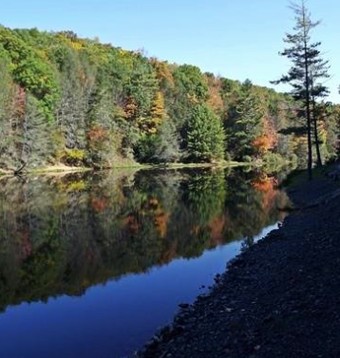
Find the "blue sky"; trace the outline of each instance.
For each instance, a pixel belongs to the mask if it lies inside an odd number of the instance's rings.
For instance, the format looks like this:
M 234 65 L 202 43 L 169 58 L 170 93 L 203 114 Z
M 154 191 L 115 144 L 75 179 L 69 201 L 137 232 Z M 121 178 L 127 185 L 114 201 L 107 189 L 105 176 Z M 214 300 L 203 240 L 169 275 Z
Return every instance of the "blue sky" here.
M 286 32 L 291 32 L 294 25 L 294 14 L 289 8 L 289 1 L 283 0 L 1 0 L 0 23 L 11 28 L 27 28 L 36 27 L 42 30 L 72 30 L 82 37 L 98 38 L 103 42 L 131 50 L 143 49 L 147 55 L 179 64 L 187 63 L 199 66 L 202 70 L 219 74 L 225 77 L 242 81 L 249 78 L 253 83 L 270 87 L 269 81 L 278 78 L 290 68 L 289 61 L 279 56 L 278 52 L 284 48 L 283 38 Z M 330 73 L 332 77 L 325 83 L 331 90 L 330 100 L 339 104 L 340 98 L 337 88 L 340 82 L 339 10 L 339 0 L 308 0 L 307 4 L 314 20 L 323 20 L 313 33 L 313 40 L 322 42 L 321 49 L 331 66 Z M 277 88 L 283 90 L 288 88 Z

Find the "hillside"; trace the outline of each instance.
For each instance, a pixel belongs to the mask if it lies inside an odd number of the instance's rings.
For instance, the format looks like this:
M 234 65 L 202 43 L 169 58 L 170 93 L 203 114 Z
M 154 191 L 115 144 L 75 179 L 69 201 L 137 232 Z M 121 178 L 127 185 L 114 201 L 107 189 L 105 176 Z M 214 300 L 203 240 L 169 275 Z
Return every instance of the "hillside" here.
M 306 142 L 297 104 L 289 96 L 252 84 L 249 80 L 242 83 L 202 72 L 199 68 L 189 64 L 177 65 L 144 56 L 141 52 L 126 51 L 108 44 L 102 44 L 95 40 L 78 38 L 73 32 L 41 32 L 36 29 L 10 29 L 0 26 L 0 170 L 16 170 L 60 165 L 101 168 L 141 163 L 206 162 L 214 163 L 225 159 L 246 162 L 257 161 L 271 167 L 288 160 L 299 166 L 305 166 Z M 330 104 L 324 108 L 319 125 L 322 138 L 322 154 L 325 159 L 335 158 L 339 123 L 339 108 Z

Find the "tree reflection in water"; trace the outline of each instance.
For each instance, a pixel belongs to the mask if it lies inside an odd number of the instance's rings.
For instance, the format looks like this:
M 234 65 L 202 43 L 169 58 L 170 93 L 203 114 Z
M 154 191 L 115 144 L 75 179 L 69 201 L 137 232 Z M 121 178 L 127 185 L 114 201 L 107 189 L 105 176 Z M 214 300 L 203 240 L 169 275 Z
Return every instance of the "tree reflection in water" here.
M 180 257 L 188 258 L 200 256 L 204 251 L 217 245 L 246 238 L 244 246 L 251 245 L 253 237 L 259 233 L 263 227 L 274 223 L 282 219 L 282 214 L 276 210 L 277 206 L 284 207 L 287 200 L 285 194 L 275 189 L 275 180 L 262 175 L 248 174 L 218 170 L 152 170 L 133 173 L 95 173 L 29 177 L 22 181 L 15 178 L 2 178 L 0 193 L 0 216 L 2 224 L 0 230 L 0 308 L 4 311 L 8 305 L 47 299 L 61 294 L 80 295 L 90 286 L 120 277 L 125 274 L 144 272 L 156 265 L 162 265 Z

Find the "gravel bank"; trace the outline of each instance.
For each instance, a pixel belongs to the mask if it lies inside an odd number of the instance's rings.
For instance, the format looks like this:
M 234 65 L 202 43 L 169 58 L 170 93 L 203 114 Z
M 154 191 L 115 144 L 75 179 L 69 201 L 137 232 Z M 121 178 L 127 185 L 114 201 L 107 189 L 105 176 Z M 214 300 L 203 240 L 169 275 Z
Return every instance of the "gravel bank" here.
M 330 178 L 322 177 L 312 182 L 301 185 L 289 193 L 297 209 L 284 222 L 281 228 L 272 232 L 264 239 L 236 258 L 230 265 L 225 274 L 216 278 L 216 284 L 208 295 L 200 296 L 193 305 L 182 305 L 180 313 L 176 316 L 172 325 L 163 329 L 137 356 L 142 357 L 229 357 L 248 358 L 265 357 L 271 358 L 286 357 L 340 357 L 340 201 L 339 184 Z

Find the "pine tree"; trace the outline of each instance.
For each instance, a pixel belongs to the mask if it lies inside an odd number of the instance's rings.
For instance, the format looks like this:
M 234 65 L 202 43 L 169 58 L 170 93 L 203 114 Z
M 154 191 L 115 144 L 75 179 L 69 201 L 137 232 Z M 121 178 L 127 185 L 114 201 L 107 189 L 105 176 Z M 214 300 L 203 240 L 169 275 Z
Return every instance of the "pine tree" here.
M 189 158 L 194 161 L 197 162 L 211 161 L 223 159 L 224 155 L 224 146 L 225 134 L 220 120 L 207 105 L 197 105 L 193 110 L 192 114 L 188 121 L 187 134 L 187 147 Z
M 311 32 L 320 22 L 312 22 L 310 13 L 306 7 L 304 0 L 299 3 L 293 4 L 291 7 L 295 14 L 296 23 L 293 29 L 294 34 L 287 34 L 283 41 L 290 46 L 279 54 L 286 57 L 292 62 L 292 66 L 286 75 L 282 76 L 278 81 L 272 81 L 276 84 L 281 83 L 289 83 L 293 88 L 291 92 L 294 98 L 299 101 L 302 101 L 306 118 L 307 130 L 308 154 L 308 175 L 310 180 L 312 177 L 312 133 L 313 107 L 313 101 L 317 93 L 315 89 L 316 87 L 313 83 L 313 79 L 327 77 L 327 62 L 322 60 L 318 48 L 321 42 L 311 42 Z M 317 143 L 318 143 L 317 134 L 317 129 L 315 133 Z
M 235 105 L 229 109 L 228 117 L 226 125 L 228 144 L 228 152 L 230 153 L 234 160 L 241 161 L 249 161 L 255 154 L 256 149 L 254 145 L 254 142 L 261 132 L 262 119 L 264 114 L 258 100 L 252 91 L 252 84 L 248 79 L 242 84 L 239 97 Z

